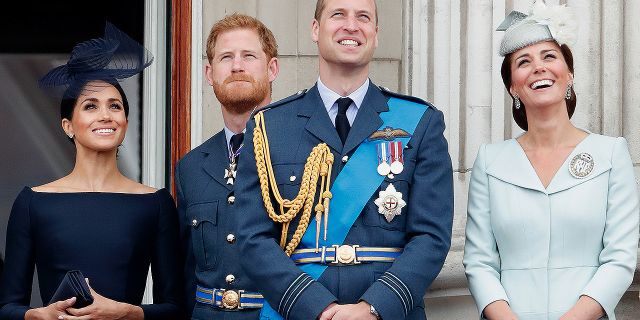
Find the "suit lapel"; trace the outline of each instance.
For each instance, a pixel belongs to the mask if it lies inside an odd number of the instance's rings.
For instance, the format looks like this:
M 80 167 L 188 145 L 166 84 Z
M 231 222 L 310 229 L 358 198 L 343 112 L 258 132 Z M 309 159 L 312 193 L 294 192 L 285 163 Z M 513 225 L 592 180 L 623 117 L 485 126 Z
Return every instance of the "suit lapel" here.
M 547 189 L 547 193 L 551 194 L 566 190 L 590 180 L 611 169 L 612 165 L 610 159 L 611 152 L 610 148 L 607 148 L 608 145 L 601 145 L 597 142 L 598 136 L 591 134 L 579 143 L 573 151 L 567 158 L 550 183 Z M 594 162 L 594 166 L 591 172 L 584 178 L 577 178 L 570 174 L 570 166 L 573 158 L 581 153 L 586 153 L 592 156 Z
M 379 115 L 380 112 L 388 111 L 387 99 L 375 85 L 371 81 L 367 93 L 360 107 L 346 141 L 342 154 L 346 154 L 350 152 L 362 143 L 367 138 L 381 126 L 383 122 Z
M 342 143 L 330 119 L 320 96 L 316 85 L 310 89 L 303 99 L 297 115 L 308 118 L 305 128 L 309 133 L 326 143 L 331 148 L 339 153 L 342 149 Z
M 539 191 L 546 194 L 551 194 L 563 191 L 588 181 L 611 169 L 611 162 L 608 157 L 611 150 L 607 149 L 605 145 L 601 145 L 597 142 L 598 136 L 591 134 L 580 143 L 576 147 L 558 170 L 546 189 L 545 189 L 526 155 L 516 140 L 512 139 L 505 142 L 505 147 L 501 150 L 496 152 L 493 159 L 487 159 L 491 161 L 487 168 L 487 174 L 508 183 L 516 185 L 521 187 Z M 595 165 L 593 169 L 589 175 L 583 178 L 578 178 L 574 177 L 570 174 L 569 167 L 572 159 L 577 155 L 584 152 L 589 154 L 593 157 Z
M 222 131 L 213 138 L 208 146 L 203 151 L 205 154 L 205 158 L 202 164 L 202 169 L 216 181 L 228 189 L 232 190 L 232 185 L 227 184 L 224 178 L 224 170 L 227 166 L 229 162 L 228 156 L 227 145 L 224 131 Z
M 514 138 L 505 142 L 504 148 L 496 153 L 494 159 L 488 166 L 486 170 L 487 174 L 505 182 L 516 185 L 521 187 L 546 193 L 545 189 L 542 184 L 525 153 Z

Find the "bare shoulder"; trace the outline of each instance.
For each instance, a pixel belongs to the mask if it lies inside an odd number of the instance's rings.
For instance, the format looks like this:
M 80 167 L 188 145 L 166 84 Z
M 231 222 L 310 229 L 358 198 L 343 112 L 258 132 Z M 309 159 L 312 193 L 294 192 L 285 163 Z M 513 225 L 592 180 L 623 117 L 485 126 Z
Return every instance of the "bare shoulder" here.
M 66 176 L 57 180 L 38 186 L 31 188 L 32 191 L 37 192 L 63 193 L 64 192 L 74 192 L 78 191 L 69 184 Z
M 128 181 L 126 189 L 127 189 L 128 193 L 145 194 L 150 193 L 154 193 L 158 191 L 158 189 L 151 187 L 135 181 L 131 180 Z

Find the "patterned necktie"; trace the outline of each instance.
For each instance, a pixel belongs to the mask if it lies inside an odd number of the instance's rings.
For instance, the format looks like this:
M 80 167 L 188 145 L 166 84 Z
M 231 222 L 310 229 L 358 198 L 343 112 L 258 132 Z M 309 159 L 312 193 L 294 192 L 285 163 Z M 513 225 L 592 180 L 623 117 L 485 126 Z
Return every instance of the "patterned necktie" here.
M 239 133 L 234 135 L 233 135 L 230 140 L 231 155 L 230 157 L 234 159 L 238 157 L 240 149 L 241 148 L 244 137 L 244 133 Z
M 344 98 L 340 98 L 336 100 L 338 107 L 338 111 L 337 115 L 335 119 L 335 126 L 338 134 L 343 144 L 344 144 L 348 135 L 350 129 L 350 125 L 346 114 L 347 110 L 351 104 L 353 102 L 351 98 L 346 97 Z

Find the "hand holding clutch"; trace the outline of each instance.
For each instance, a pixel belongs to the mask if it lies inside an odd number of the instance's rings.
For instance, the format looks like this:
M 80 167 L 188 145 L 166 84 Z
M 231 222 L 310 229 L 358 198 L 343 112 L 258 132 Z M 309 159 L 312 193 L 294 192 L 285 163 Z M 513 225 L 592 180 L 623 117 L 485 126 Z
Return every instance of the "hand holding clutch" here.
M 92 304 L 94 300 L 88 285 L 85 280 L 85 278 L 81 272 L 77 270 L 68 271 L 61 281 L 58 287 L 50 300 L 49 304 L 68 299 L 72 297 L 76 297 L 76 301 L 73 307 L 76 308 L 82 308 Z

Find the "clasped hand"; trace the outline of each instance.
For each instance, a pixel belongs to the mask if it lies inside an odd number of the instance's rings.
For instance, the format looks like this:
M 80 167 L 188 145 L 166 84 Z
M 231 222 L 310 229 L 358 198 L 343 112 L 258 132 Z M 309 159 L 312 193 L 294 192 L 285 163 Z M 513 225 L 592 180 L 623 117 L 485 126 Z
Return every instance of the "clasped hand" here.
M 89 286 L 94 301 L 91 305 L 77 309 L 72 307 L 76 300 L 75 297 L 66 300 L 53 303 L 46 307 L 29 310 L 25 316 L 25 320 L 133 320 L 144 319 L 143 310 L 139 307 L 115 301 L 107 298 L 97 293 Z
M 346 304 L 342 305 L 334 303 L 330 304 L 320 315 L 319 320 L 376 320 L 376 318 L 370 311 L 370 306 L 366 301 L 362 301 L 356 304 Z

